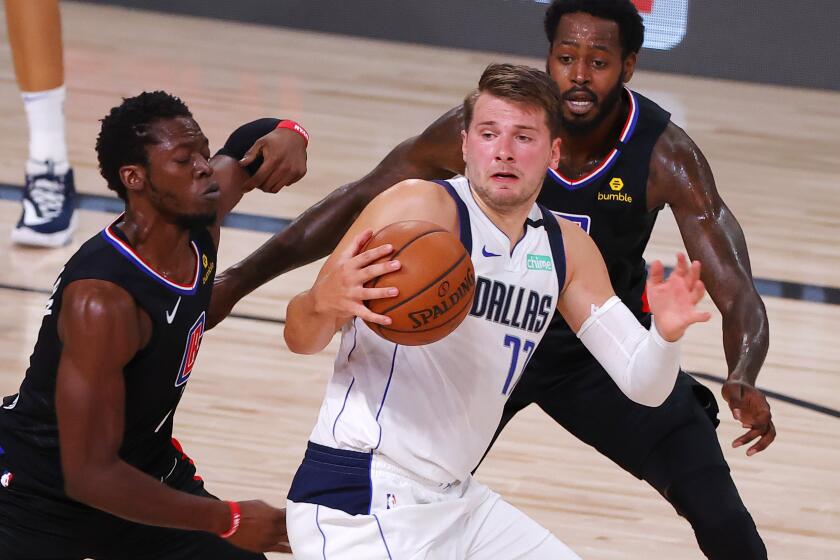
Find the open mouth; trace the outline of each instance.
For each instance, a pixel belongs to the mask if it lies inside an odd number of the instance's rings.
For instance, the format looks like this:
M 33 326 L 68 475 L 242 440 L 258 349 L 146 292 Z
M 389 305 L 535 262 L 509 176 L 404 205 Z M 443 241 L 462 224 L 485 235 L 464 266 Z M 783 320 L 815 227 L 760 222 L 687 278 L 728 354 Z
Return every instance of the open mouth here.
M 508 172 L 499 172 L 495 173 L 491 176 L 494 180 L 505 182 L 514 181 L 518 179 L 518 177 L 516 174 Z
M 580 115 L 584 114 L 590 111 L 594 107 L 594 102 L 590 101 L 582 101 L 566 100 L 565 103 L 567 107 L 572 113 Z
M 563 97 L 564 105 L 574 114 L 582 115 L 588 112 L 596 105 L 596 99 L 594 95 L 587 91 L 578 91 L 576 92 L 568 93 Z

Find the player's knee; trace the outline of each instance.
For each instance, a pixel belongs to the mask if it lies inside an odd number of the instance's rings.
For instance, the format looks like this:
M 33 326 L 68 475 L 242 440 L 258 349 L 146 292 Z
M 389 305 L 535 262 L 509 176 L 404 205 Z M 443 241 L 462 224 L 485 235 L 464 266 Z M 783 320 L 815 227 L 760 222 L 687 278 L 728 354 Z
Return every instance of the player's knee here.
M 750 559 L 763 560 L 767 558 L 766 549 L 751 516 L 741 499 L 726 467 L 721 466 L 698 471 L 671 485 L 668 491 L 668 498 L 677 511 L 691 524 L 698 542 L 705 555 L 712 560 L 736 559 L 741 560 Z

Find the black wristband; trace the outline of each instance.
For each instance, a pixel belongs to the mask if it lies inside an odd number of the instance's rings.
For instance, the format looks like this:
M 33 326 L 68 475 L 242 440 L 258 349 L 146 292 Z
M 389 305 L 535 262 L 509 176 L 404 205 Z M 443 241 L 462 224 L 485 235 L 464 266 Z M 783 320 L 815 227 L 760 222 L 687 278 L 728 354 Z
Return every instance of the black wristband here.
M 225 155 L 240 160 L 251 147 L 262 137 L 274 130 L 281 121 L 281 119 L 271 118 L 261 118 L 243 125 L 236 129 L 228 138 L 225 144 L 215 155 Z M 252 176 L 256 173 L 263 161 L 262 157 L 258 156 L 255 160 L 246 167 L 247 172 Z

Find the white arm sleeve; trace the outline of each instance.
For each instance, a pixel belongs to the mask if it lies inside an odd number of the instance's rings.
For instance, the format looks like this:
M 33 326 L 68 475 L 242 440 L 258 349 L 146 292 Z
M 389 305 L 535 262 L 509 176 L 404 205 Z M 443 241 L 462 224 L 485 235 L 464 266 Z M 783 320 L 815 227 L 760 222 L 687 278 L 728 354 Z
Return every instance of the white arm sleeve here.
M 672 391 L 679 371 L 680 351 L 680 341 L 672 342 L 664 341 L 652 322 L 651 330 L 646 330 L 617 296 L 613 296 L 599 308 L 593 305 L 592 315 L 582 324 L 577 336 L 608 373 L 624 394 L 637 403 L 653 407 L 661 405 Z

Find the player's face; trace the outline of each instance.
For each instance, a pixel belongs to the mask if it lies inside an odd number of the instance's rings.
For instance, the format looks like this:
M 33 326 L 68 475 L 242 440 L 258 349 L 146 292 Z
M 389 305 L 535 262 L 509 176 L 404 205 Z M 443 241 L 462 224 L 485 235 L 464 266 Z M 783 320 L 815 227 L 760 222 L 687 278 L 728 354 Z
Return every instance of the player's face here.
M 559 22 L 546 67 L 563 95 L 562 121 L 565 129 L 571 132 L 586 132 L 596 127 L 618 107 L 624 83 L 631 79 L 637 57 L 632 53 L 623 60 L 618 23 L 583 13 L 573 13 L 562 16 Z
M 480 95 L 474 107 L 473 118 L 468 130 L 463 133 L 463 153 L 466 166 L 465 174 L 479 197 L 490 207 L 499 211 L 511 210 L 526 205 L 530 207 L 542 184 L 547 168 L 557 166 L 559 155 L 559 139 L 552 140 L 543 109 L 502 99 L 486 93 Z
M 147 179 L 151 201 L 160 212 L 185 227 L 206 227 L 215 221 L 220 193 L 219 187 L 213 176 L 213 169 L 209 163 L 210 155 L 208 141 L 196 122 L 192 118 L 178 117 L 159 121 L 153 124 L 150 132 L 159 142 L 147 147 L 148 160 Z

